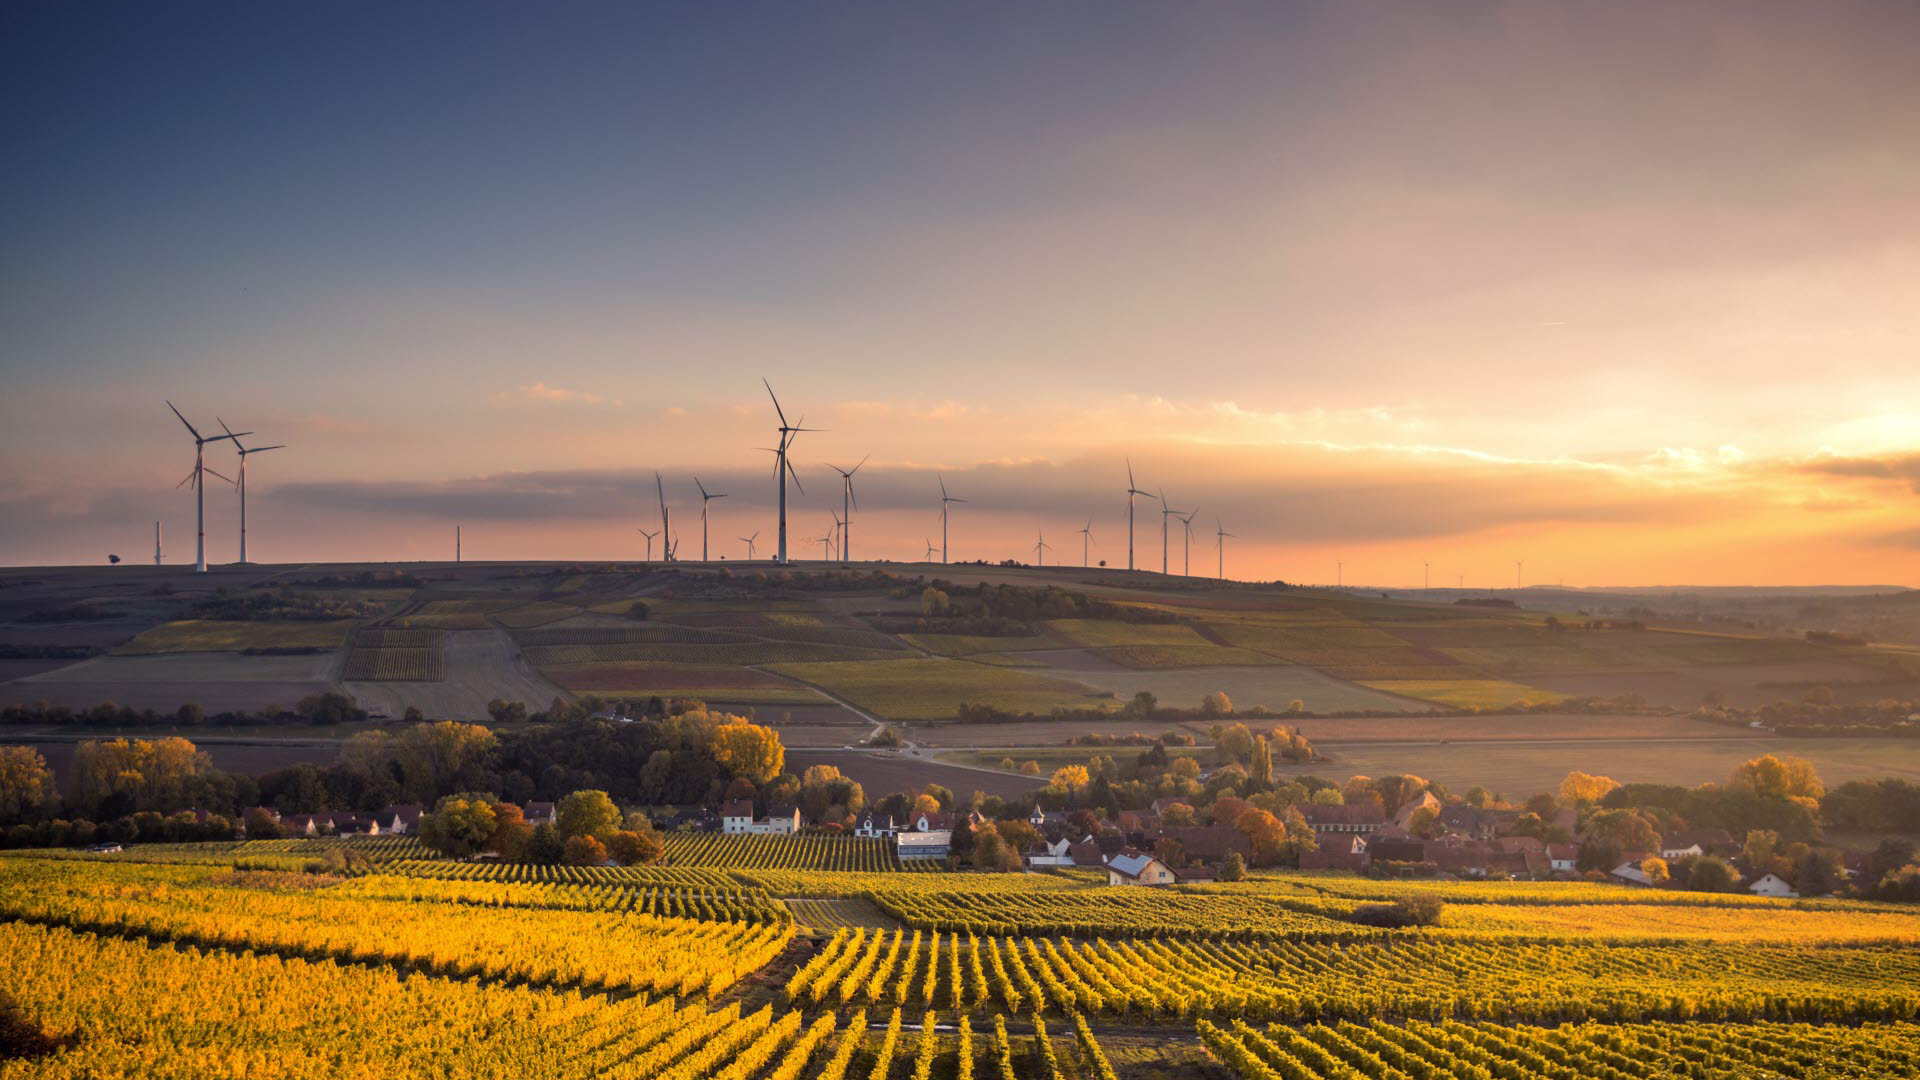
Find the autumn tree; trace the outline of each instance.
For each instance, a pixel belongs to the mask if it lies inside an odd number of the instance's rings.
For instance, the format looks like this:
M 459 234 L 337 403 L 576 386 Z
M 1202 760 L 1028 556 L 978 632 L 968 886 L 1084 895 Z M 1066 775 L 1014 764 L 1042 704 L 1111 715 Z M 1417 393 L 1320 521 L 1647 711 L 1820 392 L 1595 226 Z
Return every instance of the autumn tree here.
M 1244 723 L 1233 723 L 1216 729 L 1215 745 L 1223 760 L 1245 761 L 1249 759 L 1253 752 L 1253 735 Z
M 1727 861 L 1716 856 L 1705 856 L 1694 860 L 1686 884 L 1688 890 L 1703 892 L 1726 892 L 1734 888 L 1739 879 L 1737 872 Z
M 419 825 L 419 834 L 424 844 L 442 854 L 457 858 L 469 856 L 481 850 L 494 833 L 498 820 L 494 805 L 496 800 L 489 794 L 466 793 L 444 797 L 432 812 L 422 815 Z
M 1209 717 L 1223 717 L 1232 715 L 1234 710 L 1231 700 L 1224 691 L 1216 690 L 1204 696 L 1201 705 L 1202 714 Z
M 0 746 L 0 821 L 18 821 L 36 812 L 54 797 L 53 775 L 39 751 L 29 746 Z
M 598 839 L 589 835 L 575 835 L 566 839 L 563 849 L 563 860 L 565 864 L 575 866 L 596 866 L 604 864 L 608 859 L 607 849 Z
M 1249 807 L 1234 820 L 1234 826 L 1247 836 L 1251 845 L 1253 865 L 1260 867 L 1272 866 L 1277 863 L 1287 843 L 1286 824 L 1269 812 L 1255 807 Z
M 1222 882 L 1237 882 L 1245 880 L 1246 874 L 1246 862 L 1243 856 L 1237 851 L 1228 854 L 1218 873 L 1218 880 Z
M 1069 793 L 1078 792 L 1084 789 L 1090 781 L 1088 769 L 1080 765 L 1067 765 L 1055 770 L 1052 774 L 1050 780 L 1051 785 Z
M 1271 747 L 1267 738 L 1263 736 L 1255 736 L 1248 770 L 1249 780 L 1256 788 L 1270 787 L 1273 780 L 1273 763 Z
M 1665 859 L 1659 856 L 1648 856 L 1641 861 L 1640 868 L 1654 886 L 1665 886 L 1671 878 L 1671 870 Z
M 1609 792 L 1621 786 L 1609 777 L 1593 775 L 1576 770 L 1568 773 L 1561 783 L 1559 790 L 1562 801 L 1572 804 L 1597 804 Z
M 496 802 L 493 807 L 495 814 L 495 828 L 484 844 L 484 850 L 496 852 L 504 859 L 511 861 L 525 861 L 530 847 L 533 829 L 525 819 L 524 813 L 520 807 L 512 803 Z
M 1799 798 L 1818 799 L 1824 792 L 1824 785 L 1811 763 L 1803 759 L 1790 757 L 1783 758 L 1768 754 L 1739 765 L 1730 776 L 1729 787 L 1769 798 Z
M 605 791 L 595 790 L 575 791 L 561 799 L 556 808 L 556 824 L 562 839 L 588 837 L 602 843 L 622 826 L 622 814 Z M 601 858 L 606 858 L 603 850 Z
M 625 866 L 644 865 L 658 861 L 665 854 L 665 845 L 650 827 L 643 830 L 622 830 L 614 833 L 606 845 L 607 854 L 615 861 Z
M 1195 808 L 1185 803 L 1175 802 L 1165 806 L 1161 813 L 1162 824 L 1173 827 L 1182 827 L 1194 825 Z
M 1423 778 L 1409 774 L 1382 777 L 1371 782 L 1371 786 L 1381 799 L 1384 811 L 1390 815 L 1429 790 L 1431 784 Z
M 717 763 L 734 776 L 746 777 L 761 785 L 781 773 L 784 763 L 784 750 L 777 731 L 772 728 L 754 724 L 740 717 L 731 716 L 712 730 L 710 742 L 710 752 Z
M 214 772 L 209 757 L 184 738 L 169 737 L 157 739 L 120 739 L 83 741 L 77 746 L 68 779 L 68 799 L 74 806 L 93 809 L 112 796 L 125 796 L 138 810 L 183 805 L 192 783 Z

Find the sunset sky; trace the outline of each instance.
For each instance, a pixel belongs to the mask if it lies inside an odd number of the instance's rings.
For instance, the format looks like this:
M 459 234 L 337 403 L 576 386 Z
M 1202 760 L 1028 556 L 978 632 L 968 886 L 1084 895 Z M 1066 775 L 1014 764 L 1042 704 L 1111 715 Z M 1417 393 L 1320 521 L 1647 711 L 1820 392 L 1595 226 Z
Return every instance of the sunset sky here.
M 0 564 L 148 561 L 154 520 L 165 521 L 171 563 L 192 560 L 191 442 L 161 401 L 290 446 L 250 465 L 251 555 L 266 562 L 449 558 L 458 521 L 471 558 L 633 559 L 655 521 L 652 469 L 666 473 L 685 556 L 699 554 L 693 473 L 715 490 L 715 554 L 772 547 L 771 411 L 760 378 L 821 433 L 800 437 L 794 537 L 820 537 L 839 498 L 826 465 L 867 455 L 855 555 L 915 559 L 938 533 L 936 471 L 956 493 L 955 559 L 1031 557 L 1037 530 L 1071 563 L 1091 517 L 1095 558 L 1125 564 L 1125 467 L 1195 517 L 1194 570 L 1212 573 L 1217 515 L 1235 577 L 1387 585 L 1511 585 L 1520 558 L 1530 584 L 1920 584 L 1920 4 L 1352 3 L 95 4 L 58 0 L 0 9 Z M 234 558 L 235 496 L 209 490 L 210 558 Z M 1159 565 L 1158 505 L 1140 504 L 1139 561 Z

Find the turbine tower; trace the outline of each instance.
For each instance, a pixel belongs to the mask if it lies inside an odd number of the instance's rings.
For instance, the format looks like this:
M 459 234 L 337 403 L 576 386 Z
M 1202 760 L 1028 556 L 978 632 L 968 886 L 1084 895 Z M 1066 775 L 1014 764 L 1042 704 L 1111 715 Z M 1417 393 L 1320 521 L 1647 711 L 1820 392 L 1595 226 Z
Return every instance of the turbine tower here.
M 778 447 L 774 452 L 776 456 L 775 475 L 778 497 L 778 541 L 777 562 L 785 565 L 788 561 L 786 498 L 786 479 L 791 476 L 797 490 L 804 495 L 804 489 L 788 458 L 788 452 L 793 441 L 800 432 L 817 430 L 789 424 L 779 403 L 767 380 L 763 376 L 763 382 L 769 393 L 780 421 Z M 801 425 L 805 422 L 802 416 Z
M 847 561 L 845 540 L 847 520 L 830 510 L 830 514 L 833 518 L 835 525 L 834 535 L 836 538 L 835 549 L 838 553 L 840 559 L 843 563 Z
M 652 548 L 653 539 L 660 534 L 659 530 L 649 531 L 642 528 L 635 530 L 641 533 L 646 539 L 647 543 L 647 548 L 646 561 L 651 562 L 652 556 L 651 552 Z
M 714 499 L 728 497 L 723 493 L 708 493 L 695 475 L 696 486 L 699 490 L 702 498 L 702 562 L 709 562 L 708 547 L 708 504 Z
M 755 544 L 758 534 L 758 530 L 751 536 L 738 538 L 748 545 L 748 561 L 752 561 L 755 553 Z
M 1152 494 L 1138 489 L 1134 480 L 1129 457 L 1127 461 L 1128 481 L 1128 532 L 1129 536 L 1127 569 L 1132 572 L 1135 568 L 1134 545 L 1134 497 L 1138 495 L 1143 496 Z
M 1036 564 L 1040 567 L 1044 567 L 1044 551 L 1052 547 L 1044 541 L 1044 533 L 1042 529 L 1038 533 L 1038 538 L 1035 546 L 1036 554 Z
M 949 563 L 948 546 L 948 503 L 964 503 L 968 500 L 950 496 L 944 486 L 944 477 L 939 477 L 941 492 L 941 514 L 942 534 L 941 555 L 943 565 Z
M 1089 555 L 1091 538 L 1091 518 L 1089 518 L 1086 525 L 1079 531 L 1083 536 L 1083 568 L 1089 567 L 1090 563 Z
M 832 530 L 816 540 L 823 544 L 823 562 L 831 562 L 831 551 L 834 540 L 834 535 Z
M 196 554 L 196 573 L 206 573 L 204 521 L 204 491 L 203 474 L 211 473 L 220 479 L 233 483 L 230 479 L 204 466 L 204 446 L 208 443 L 238 438 L 235 434 L 230 432 L 219 436 L 203 437 L 168 400 L 169 407 L 189 431 L 196 443 L 196 459 L 192 472 L 177 487 L 192 483 L 196 492 L 196 517 L 197 531 Z M 246 435 L 252 432 L 242 432 L 237 434 Z
M 1190 561 L 1191 551 L 1192 519 L 1197 513 L 1198 508 L 1183 515 L 1178 515 L 1183 523 L 1183 576 L 1191 576 L 1191 565 Z
M 669 513 L 664 497 L 664 488 L 661 474 L 656 469 L 656 486 L 661 518 L 661 527 L 660 532 L 663 537 L 663 554 L 666 561 L 673 561 L 674 553 L 672 546 L 673 533 L 671 531 Z
M 162 530 L 160 521 L 155 521 L 155 538 L 154 561 L 156 566 L 164 565 L 163 564 Z
M 1169 517 L 1178 516 L 1178 512 L 1169 508 L 1164 497 L 1164 489 L 1157 497 L 1162 506 L 1162 541 L 1163 563 L 1162 571 L 1163 575 L 1169 574 Z
M 1224 539 L 1237 535 L 1226 532 L 1218 517 L 1216 521 L 1218 553 L 1218 577 L 1224 581 Z
M 252 454 L 264 452 L 274 449 L 285 448 L 285 444 L 251 448 L 246 448 L 223 422 L 219 421 L 228 438 L 232 439 L 237 449 L 240 460 L 238 486 L 240 505 L 240 534 L 239 561 L 242 565 L 247 563 L 246 474 L 247 457 Z
M 843 477 L 843 509 L 837 520 L 841 538 L 839 546 L 841 561 L 850 561 L 850 522 L 852 509 L 857 509 L 857 499 L 853 493 L 852 477 L 865 463 L 868 457 L 864 457 L 851 469 L 843 469 L 836 465 L 829 465 Z

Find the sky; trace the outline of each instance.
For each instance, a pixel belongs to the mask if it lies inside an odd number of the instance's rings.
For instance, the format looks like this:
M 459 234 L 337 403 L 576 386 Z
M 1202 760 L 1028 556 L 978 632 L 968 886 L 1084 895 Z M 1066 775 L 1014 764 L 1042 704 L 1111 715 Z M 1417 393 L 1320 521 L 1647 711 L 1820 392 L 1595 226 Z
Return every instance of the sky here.
M 249 465 L 249 555 L 262 562 L 446 559 L 458 523 L 468 558 L 634 559 L 657 522 L 653 470 L 663 473 L 684 558 L 699 554 L 697 476 L 712 492 L 712 556 L 766 553 L 775 530 L 768 378 L 791 416 L 819 429 L 796 441 L 792 553 L 817 559 L 841 493 L 829 465 L 861 461 L 852 555 L 908 560 L 939 544 L 938 480 L 952 489 L 951 558 L 1064 560 L 1126 563 L 1126 471 L 1194 520 L 1191 544 L 1172 523 L 1170 567 L 1250 579 L 1382 585 L 1920 584 L 1920 9 L 1911 3 L 1270 3 L 128 4 L 20 0 L 0 18 L 0 564 L 150 560 L 153 522 L 164 522 L 170 563 L 192 559 L 191 440 L 166 407 L 285 445 Z M 236 557 L 238 500 L 217 480 L 207 491 L 210 560 Z M 1137 500 L 1136 563 L 1159 568 L 1161 503 Z M 208 463 L 231 477 L 232 451 L 214 445 Z

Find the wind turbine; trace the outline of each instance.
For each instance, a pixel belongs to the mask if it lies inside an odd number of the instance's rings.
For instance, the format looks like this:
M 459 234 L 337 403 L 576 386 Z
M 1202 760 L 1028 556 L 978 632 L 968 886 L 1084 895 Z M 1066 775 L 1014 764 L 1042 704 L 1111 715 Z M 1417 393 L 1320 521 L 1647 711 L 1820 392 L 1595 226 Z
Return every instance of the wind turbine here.
M 834 536 L 832 530 L 828 533 L 819 538 L 814 538 L 823 544 L 823 562 L 827 562 L 831 561 L 831 547 L 834 541 Z
M 926 542 L 926 550 L 923 559 L 930 561 L 935 549 L 929 538 Z
M 193 482 L 196 493 L 196 511 L 197 531 L 196 554 L 196 573 L 206 573 L 204 522 L 204 492 L 203 473 L 210 473 L 221 479 L 233 484 L 230 479 L 204 466 L 204 446 L 208 443 L 238 438 L 235 433 L 228 432 L 220 436 L 202 437 L 198 432 L 168 400 L 169 407 L 189 431 L 196 442 L 196 460 L 192 472 L 177 487 Z M 252 432 L 242 432 L 237 435 L 246 435 Z
M 695 483 L 702 497 L 702 562 L 708 561 L 708 503 L 714 499 L 728 497 L 723 493 L 708 493 L 695 475 Z
M 246 460 L 249 455 L 285 447 L 285 443 L 247 449 L 223 422 L 219 421 L 228 438 L 232 439 L 237 449 L 240 461 L 238 487 L 240 503 L 240 537 L 239 560 L 242 564 L 247 563 L 246 490 Z
M 1198 508 L 1183 515 L 1179 515 L 1183 523 L 1184 538 L 1183 543 L 1183 576 L 1191 576 L 1191 566 L 1190 559 L 1191 551 L 1192 519 L 1197 513 Z
M 950 496 L 944 486 L 944 477 L 939 477 L 941 492 L 941 514 L 942 534 L 941 555 L 943 564 L 947 564 L 949 560 L 948 551 L 948 503 L 964 503 L 968 500 Z
M 154 561 L 156 566 L 163 565 L 163 555 L 161 522 L 155 521 L 155 538 Z
M 835 536 L 839 538 L 836 542 L 836 548 L 838 552 L 840 561 L 847 562 L 845 537 L 848 521 L 830 510 L 830 514 L 833 518 L 835 523 Z
M 1236 535 L 1225 531 L 1219 519 L 1216 518 L 1218 553 L 1219 564 L 1218 569 L 1218 577 L 1224 581 L 1224 539 Z
M 843 477 L 843 512 L 837 520 L 841 535 L 840 556 L 842 561 L 850 561 L 850 530 L 851 510 L 857 508 L 857 500 L 853 492 L 852 477 L 863 466 L 870 455 L 867 455 L 851 469 L 843 469 L 835 464 L 829 466 Z
M 758 530 L 752 536 L 737 538 L 747 544 L 749 551 L 748 560 L 752 562 L 755 552 L 755 541 L 757 540 Z
M 778 492 L 778 546 L 777 561 L 781 564 L 788 563 L 786 504 L 786 479 L 791 476 L 797 490 L 804 495 L 804 489 L 788 458 L 788 452 L 793 441 L 800 432 L 817 430 L 789 424 L 767 380 L 763 376 L 763 383 L 768 391 L 780 420 L 778 449 L 774 450 L 776 456 L 775 475 Z
M 657 493 L 662 522 L 660 531 L 663 536 L 663 551 L 666 561 L 673 561 L 674 553 L 672 543 L 673 533 L 671 532 L 669 514 L 664 498 L 664 488 L 661 474 L 656 469 L 656 483 Z
M 1515 561 L 1516 569 L 1516 589 L 1522 588 L 1522 578 L 1525 559 Z
M 1044 541 L 1044 535 L 1043 530 L 1040 530 L 1035 548 L 1036 552 L 1036 564 L 1040 567 L 1044 567 L 1044 551 L 1052 547 Z
M 636 529 L 647 539 L 647 552 L 646 559 L 649 563 L 652 557 L 651 552 L 654 537 L 660 535 L 660 530 L 650 531 L 643 529 Z
M 1083 535 L 1083 568 L 1089 567 L 1090 563 L 1089 555 L 1091 535 L 1091 518 L 1089 518 L 1085 527 L 1077 531 Z
M 1139 495 L 1150 495 L 1151 493 L 1137 489 L 1131 468 L 1130 457 L 1127 461 L 1128 481 L 1128 528 L 1129 534 L 1127 570 L 1131 571 L 1135 569 L 1134 546 L 1134 496 Z
M 1169 527 L 1168 518 L 1172 516 L 1178 516 L 1178 512 L 1169 508 L 1164 497 L 1164 489 L 1157 496 L 1162 506 L 1162 540 L 1163 562 L 1162 572 L 1164 576 L 1169 573 Z

